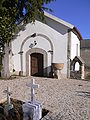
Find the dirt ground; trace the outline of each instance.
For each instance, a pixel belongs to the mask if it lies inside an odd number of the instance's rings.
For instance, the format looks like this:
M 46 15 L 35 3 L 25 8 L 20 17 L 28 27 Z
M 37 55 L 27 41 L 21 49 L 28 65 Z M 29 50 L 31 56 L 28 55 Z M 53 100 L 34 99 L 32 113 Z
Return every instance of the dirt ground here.
M 35 83 L 39 84 L 40 86 L 40 88 L 35 90 L 35 98 L 37 101 L 41 101 L 43 106 L 46 110 L 49 110 L 49 113 L 41 119 L 43 120 L 90 120 L 90 79 L 89 81 L 83 80 L 68 79 L 62 80 L 64 79 L 60 80 L 56 79 L 44 78 L 35 77 Z M 11 98 L 17 99 L 25 102 L 26 101 L 30 100 L 30 87 L 27 86 L 27 84 L 30 84 L 32 78 L 30 77 L 22 77 L 11 80 L 0 80 L 0 99 L 2 99 L 6 97 L 6 94 L 2 92 L 8 87 L 6 86 L 9 86 L 12 92 Z

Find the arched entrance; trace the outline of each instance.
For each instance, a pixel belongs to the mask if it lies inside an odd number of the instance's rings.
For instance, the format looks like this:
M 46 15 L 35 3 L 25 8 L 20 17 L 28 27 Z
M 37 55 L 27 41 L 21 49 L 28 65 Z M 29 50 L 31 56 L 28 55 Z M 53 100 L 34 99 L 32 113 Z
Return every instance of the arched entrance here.
M 33 49 L 29 49 L 26 53 L 26 73 L 27 77 L 28 75 L 32 76 L 30 75 L 40 76 L 47 76 L 47 52 L 45 50 L 38 48 L 31 48 Z M 39 74 L 35 75 L 33 71 L 39 71 L 41 72 L 36 72 Z M 37 67 L 37 69 L 35 68 L 32 67 Z M 38 66 L 37 64 L 38 62 Z M 40 69 L 41 67 L 41 70 Z M 35 69 L 37 70 L 34 70 Z
M 51 47 L 50 51 L 51 55 L 51 63 L 53 63 L 53 44 L 51 40 L 50 41 L 49 37 L 45 36 L 47 35 L 36 33 L 38 34 L 35 33 L 29 36 L 24 39 L 21 45 L 19 55 L 20 53 L 20 60 L 21 66 L 20 75 L 23 75 L 23 70 L 24 72 L 23 67 L 23 58 L 24 54 L 23 56 L 24 50 L 23 52 L 23 47 L 26 41 L 27 41 L 31 38 L 33 38 L 39 36 L 45 38 L 45 41 L 46 39 L 49 43 Z M 47 76 L 47 70 L 48 72 L 47 67 L 47 55 L 46 51 L 43 50 L 39 48 L 33 48 L 29 50 L 26 52 L 26 76 L 31 75 L 31 74 L 29 67 L 30 67 L 29 63 L 30 65 L 29 60 L 30 60 L 29 55 L 33 52 L 37 52 L 38 54 L 38 52 L 43 54 L 44 56 L 44 76 Z
M 31 59 L 31 65 L 30 70 L 31 68 L 30 72 L 31 70 L 31 75 L 34 76 L 43 76 L 43 68 L 44 70 L 43 65 L 44 67 L 43 62 L 43 54 L 39 53 L 33 53 L 30 55 Z
M 72 78 L 81 79 L 79 78 L 84 79 L 84 65 L 85 63 L 83 59 L 79 56 L 75 56 L 75 57 L 71 62 L 71 71 L 70 75 L 71 73 L 71 78 Z M 78 67 L 77 68 L 77 66 L 78 66 Z

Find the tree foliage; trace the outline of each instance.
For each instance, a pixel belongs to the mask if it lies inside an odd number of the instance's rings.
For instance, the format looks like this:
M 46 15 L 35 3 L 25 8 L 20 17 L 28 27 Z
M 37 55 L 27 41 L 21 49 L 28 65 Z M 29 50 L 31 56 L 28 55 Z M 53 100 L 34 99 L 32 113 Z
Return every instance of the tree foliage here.
M 8 44 L 12 39 L 14 31 L 15 33 L 15 29 L 17 25 L 17 23 L 19 23 L 24 17 L 24 22 L 27 22 L 29 20 L 31 22 L 33 21 L 34 22 L 37 15 L 42 21 L 44 18 L 44 10 L 50 10 L 50 11 L 52 10 L 45 7 L 43 6 L 46 4 L 48 4 L 54 1 L 57 1 L 55 0 L 0 0 L 0 72 L 2 68 L 2 58 L 5 54 L 1 51 L 5 51 L 4 50 L 5 43 L 7 46 Z M 7 69 L 7 73 L 4 74 L 9 74 Z M 6 57 L 7 59 L 9 58 L 7 57 Z
M 2 44 L 9 43 L 12 38 L 13 34 L 14 31 L 17 23 L 20 22 L 20 21 L 23 17 L 24 19 L 27 23 L 28 18 L 31 21 L 35 21 L 35 17 L 38 16 L 39 16 L 39 17 L 42 21 L 44 18 L 44 10 L 52 10 L 45 7 L 44 6 L 45 4 L 49 4 L 51 2 L 56 0 L 0 0 L 0 41 L 1 41 L 4 43 Z

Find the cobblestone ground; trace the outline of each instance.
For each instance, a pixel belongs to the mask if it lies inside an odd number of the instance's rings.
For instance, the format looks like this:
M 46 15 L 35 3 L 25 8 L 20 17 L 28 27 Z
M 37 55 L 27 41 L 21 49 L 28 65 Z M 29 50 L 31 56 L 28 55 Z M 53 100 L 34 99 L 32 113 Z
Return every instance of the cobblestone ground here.
M 61 80 L 46 78 L 41 78 L 35 77 L 36 83 L 40 84 L 40 88 L 35 90 L 35 94 L 36 100 L 41 101 L 43 105 L 43 109 L 44 108 L 50 111 L 42 120 L 90 120 L 90 79 L 89 81 L 81 80 L 75 80 L 71 79 Z M 12 92 L 11 98 L 12 97 L 16 99 L 25 101 L 30 100 L 30 88 L 26 86 L 26 84 L 30 84 L 31 80 L 31 77 L 21 77 L 23 78 L 19 78 L 11 80 L 0 80 L 0 99 L 4 98 L 7 96 L 3 92 L 7 87 L 9 85 Z

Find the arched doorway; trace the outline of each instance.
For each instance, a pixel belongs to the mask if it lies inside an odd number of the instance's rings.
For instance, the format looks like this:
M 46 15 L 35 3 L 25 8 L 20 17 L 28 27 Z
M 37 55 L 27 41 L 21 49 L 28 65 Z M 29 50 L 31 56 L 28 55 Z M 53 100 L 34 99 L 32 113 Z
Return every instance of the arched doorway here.
M 43 68 L 44 70 L 43 66 L 44 68 L 43 61 L 43 54 L 39 53 L 33 53 L 29 56 L 31 57 L 31 61 L 29 62 L 31 62 L 30 66 L 31 64 L 30 70 L 31 68 L 30 72 L 31 70 L 31 75 L 34 76 L 43 76 Z
M 26 42 L 26 41 L 30 40 L 30 38 L 38 37 L 39 36 L 43 38 L 45 38 L 45 40 L 46 40 L 50 43 L 51 49 L 50 48 L 51 54 L 51 63 L 53 63 L 53 44 L 49 37 L 43 34 L 36 33 L 38 34 L 35 33 L 29 36 L 24 39 L 21 45 L 19 55 L 20 53 L 20 60 L 21 66 L 20 75 L 23 75 L 23 70 L 24 72 L 23 67 L 23 58 L 24 54 L 22 53 L 24 53 L 23 49 L 24 45 Z M 26 76 L 31 75 L 31 71 L 30 70 L 32 69 L 28 68 L 32 65 L 29 66 L 30 62 L 28 61 L 30 60 L 29 55 L 33 52 L 37 52 L 38 54 L 38 52 L 43 54 L 44 56 L 44 71 L 43 75 L 46 76 L 47 76 L 47 70 L 48 72 L 47 67 L 47 55 L 46 51 L 43 50 L 39 48 L 33 48 L 29 50 L 26 52 Z
M 26 74 L 27 76 L 31 76 L 31 73 L 33 73 L 31 72 L 31 56 L 35 56 L 36 57 L 36 56 L 40 56 L 40 55 L 44 57 L 41 58 L 43 59 L 43 75 L 42 76 L 47 76 L 47 52 L 44 50 L 40 48 L 33 48 L 28 50 L 26 53 Z M 35 58 L 35 59 L 39 59 L 39 58 Z M 37 55 L 36 54 L 37 54 Z M 36 56 L 35 55 L 36 55 Z M 37 76 L 38 76 L 38 75 Z
M 71 78 L 82 79 L 84 79 L 84 65 L 85 63 L 83 59 L 79 56 L 75 56 L 75 57 L 71 62 L 71 73 L 70 71 Z

